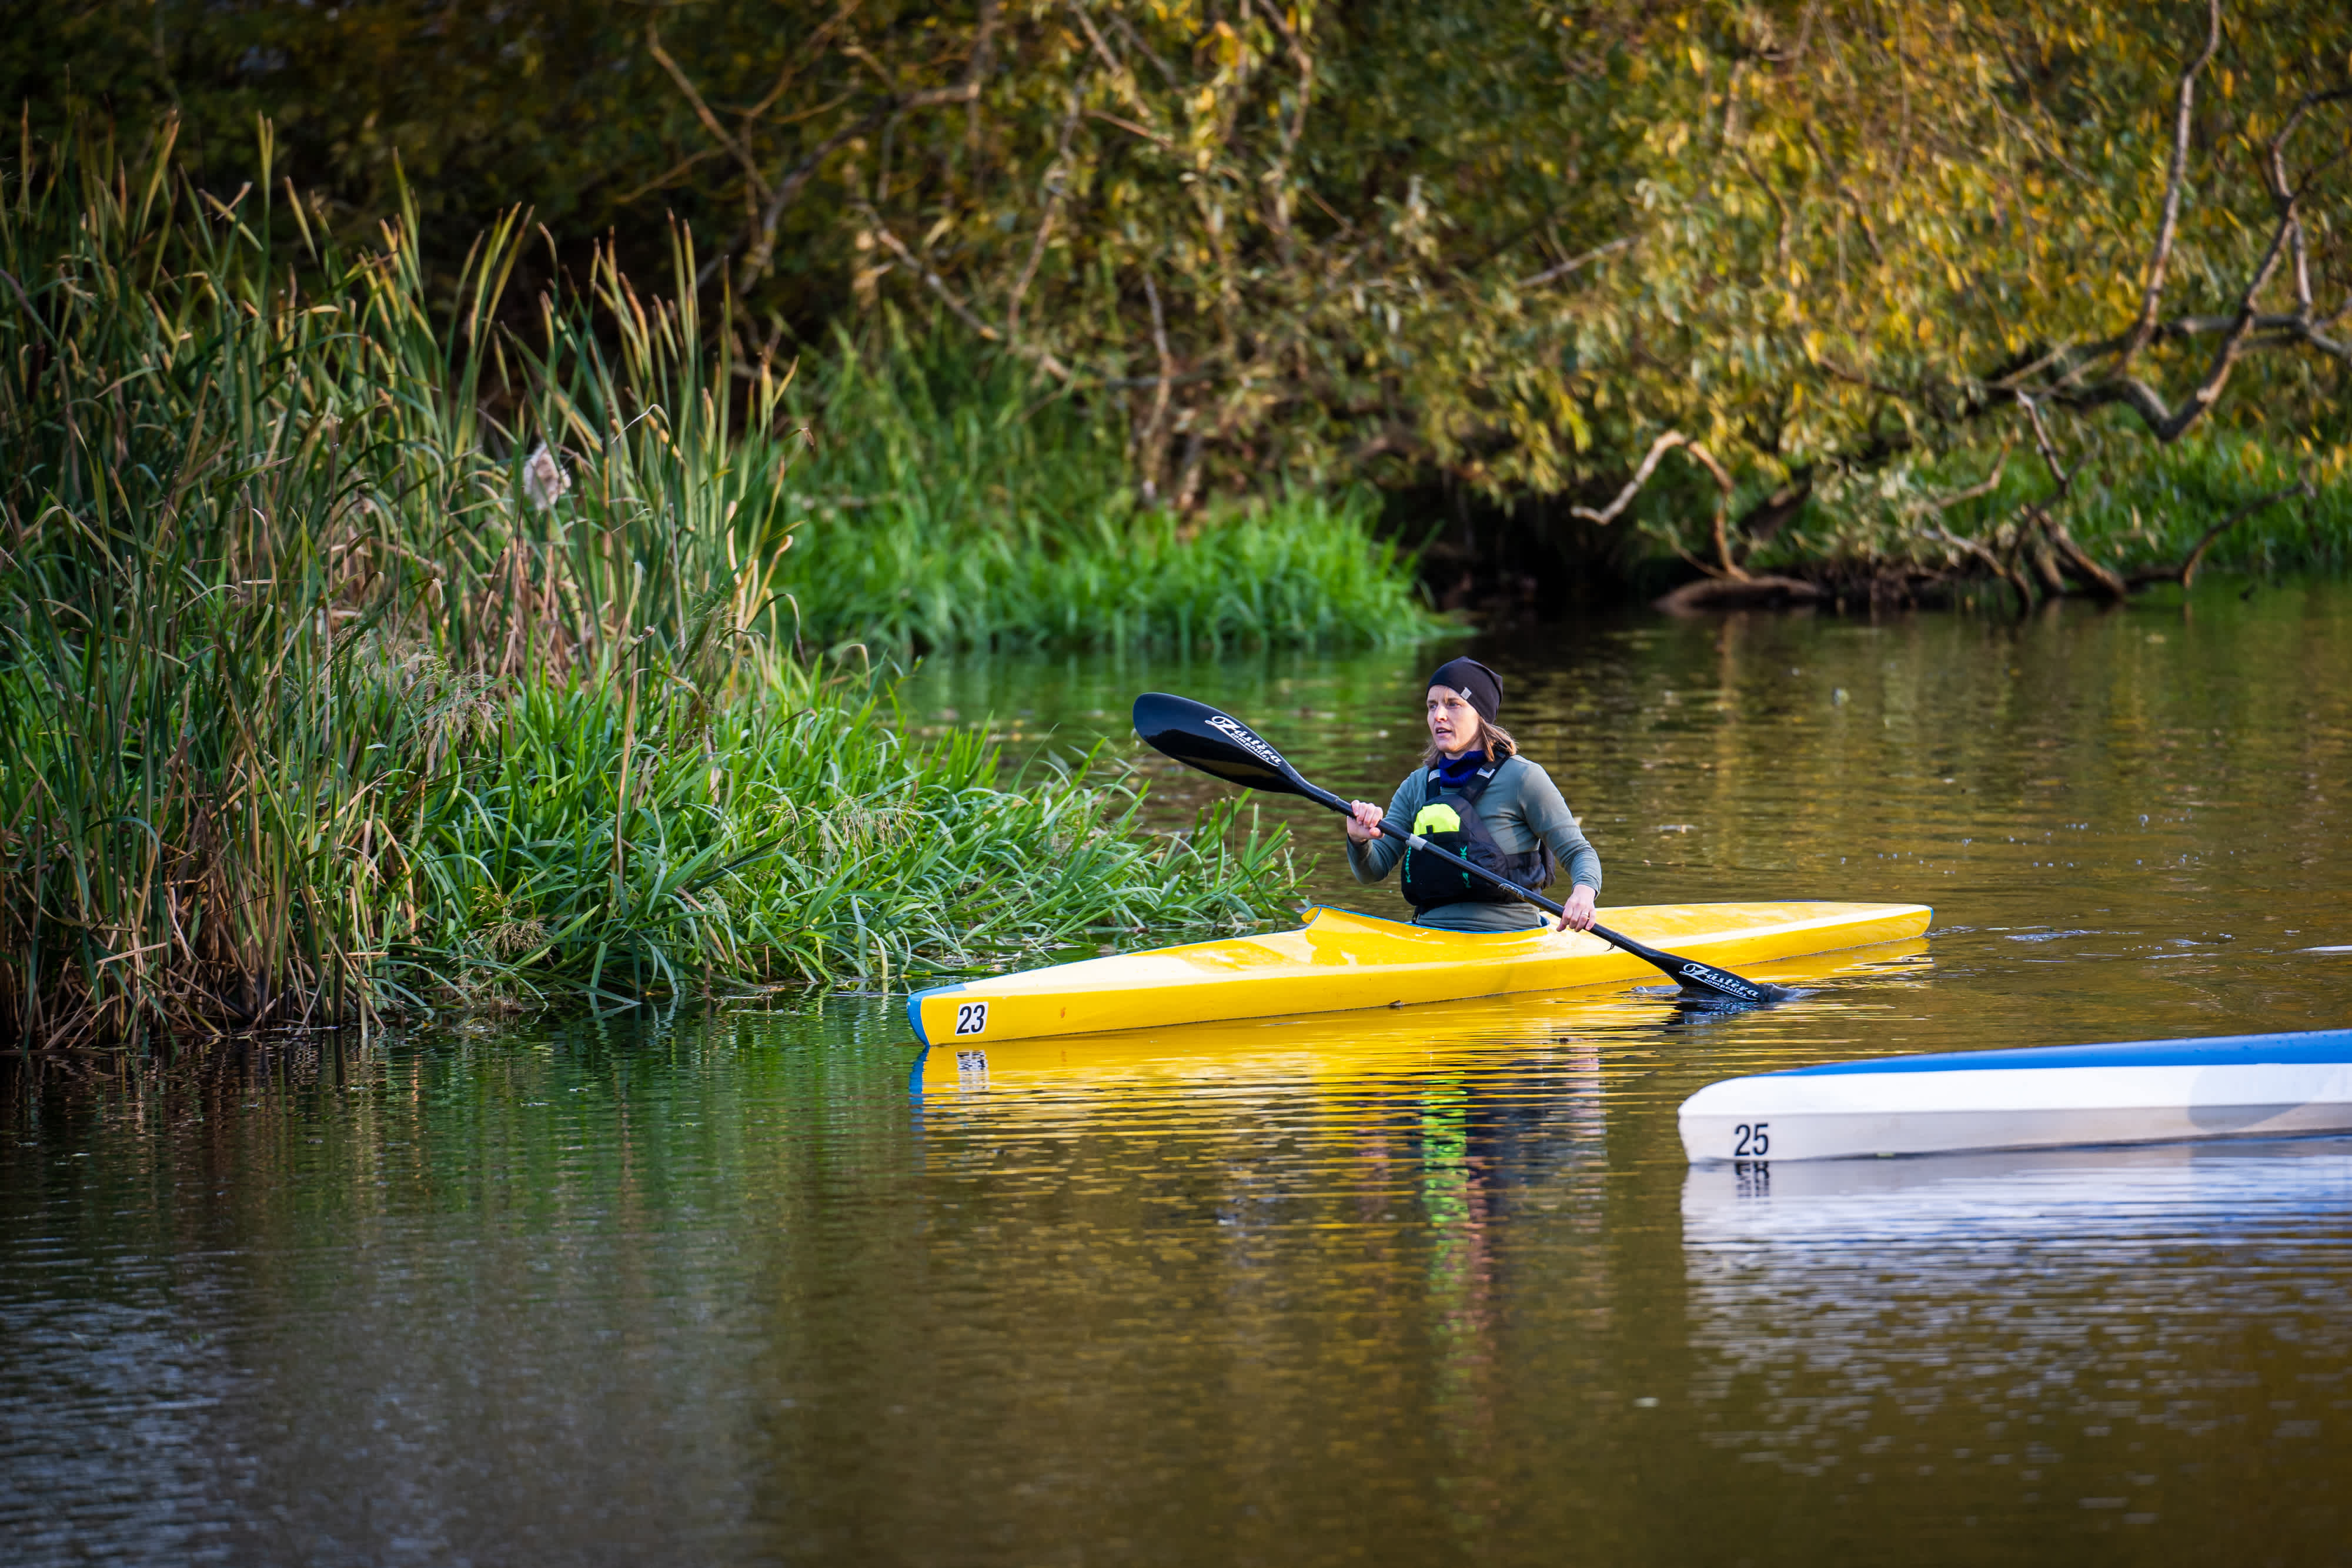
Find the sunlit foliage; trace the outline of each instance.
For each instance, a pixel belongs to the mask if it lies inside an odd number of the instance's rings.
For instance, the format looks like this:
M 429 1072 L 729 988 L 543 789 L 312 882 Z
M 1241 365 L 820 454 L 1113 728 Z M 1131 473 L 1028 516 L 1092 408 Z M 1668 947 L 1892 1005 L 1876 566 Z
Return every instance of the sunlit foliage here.
M 424 11 L 404 3 L 175 14 L 122 0 L 31 30 L 15 48 L 107 54 L 72 89 L 143 112 L 171 101 L 208 116 L 214 162 L 237 112 L 268 110 L 297 149 L 296 175 L 341 190 L 360 212 L 386 204 L 394 144 L 437 197 L 478 213 L 528 201 L 566 233 L 653 236 L 665 206 L 689 217 L 748 340 L 782 342 L 896 302 L 920 307 L 1116 413 L 1137 489 L 1188 507 L 1224 486 L 1441 474 L 1494 495 L 1564 495 L 1602 517 L 1644 522 L 1725 573 L 1836 474 L 1991 468 L 2005 450 L 2042 475 L 2042 500 L 1982 537 L 2023 581 L 2030 557 L 2105 591 L 2068 542 L 2063 515 L 2088 444 L 2178 437 L 2212 420 L 2264 424 L 2279 445 L 2341 469 L 2352 13 L 2307 0 L 2214 7 L 2176 0 L 2020 1 L 1935 7 L 1850 4 L 1276 4 L 1272 0 L 995 0 L 928 6 L 850 0 L 651 8 L 574 0 Z M 1643 465 L 1674 497 L 1610 507 Z M 1969 559 L 1922 530 L 1911 545 Z

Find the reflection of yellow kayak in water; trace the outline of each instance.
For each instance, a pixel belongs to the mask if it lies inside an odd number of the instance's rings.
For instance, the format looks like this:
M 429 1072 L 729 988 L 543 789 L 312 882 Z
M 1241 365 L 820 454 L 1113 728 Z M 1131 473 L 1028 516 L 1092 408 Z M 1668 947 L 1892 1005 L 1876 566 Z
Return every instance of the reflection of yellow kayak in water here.
M 1648 965 L 1590 935 L 1548 930 L 1476 934 L 1444 932 L 1328 908 L 1315 910 L 1297 930 L 1223 939 L 1068 964 L 919 992 L 908 999 L 909 1020 L 925 1045 L 977 1047 L 1005 1040 L 1475 998 L 1532 990 L 1616 985 L 1657 976 Z M 1608 912 L 1611 924 L 1629 937 L 1727 967 L 1919 936 L 1932 915 L 1923 904 L 1777 903 L 1637 906 Z
M 1047 1088 L 1079 1080 L 1090 1093 L 1111 1084 L 1218 1088 L 1241 1084 L 1344 1079 L 1352 1086 L 1381 1079 L 1409 1080 L 1467 1071 L 1534 1056 L 1552 1061 L 1560 1051 L 1588 1051 L 1608 1038 L 1654 1044 L 1663 1030 L 1706 1026 L 1705 1010 L 1694 1018 L 1668 987 L 1606 990 L 1559 988 L 1397 1009 L 1139 1027 L 1118 1032 L 945 1045 L 919 1054 L 909 1085 L 917 1094 L 1004 1088 Z M 1809 987 L 1859 975 L 1912 974 L 1927 949 L 1925 939 L 1916 938 L 1770 962 L 1764 968 L 1779 985 Z M 1833 992 L 1808 1008 L 1838 1007 Z

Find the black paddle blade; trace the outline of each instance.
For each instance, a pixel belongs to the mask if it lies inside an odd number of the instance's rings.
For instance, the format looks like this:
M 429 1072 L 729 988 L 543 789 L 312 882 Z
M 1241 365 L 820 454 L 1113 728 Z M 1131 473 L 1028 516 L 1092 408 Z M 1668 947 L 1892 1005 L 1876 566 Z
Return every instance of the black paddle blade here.
M 1753 981 L 1702 962 L 1654 949 L 1596 923 L 1591 929 L 1593 935 L 1659 968 L 1679 982 L 1685 997 L 1713 997 L 1734 1004 L 1753 1005 L 1787 1000 L 1804 993 L 1762 981 Z
M 1682 992 L 1692 998 L 1704 998 L 1741 1005 L 1749 1005 L 1782 1001 L 1801 993 L 1765 982 L 1750 980 L 1694 960 L 1676 960 L 1674 969 L 1682 982 Z
M 1138 697 L 1133 707 L 1135 731 L 1149 745 L 1177 761 L 1244 788 L 1297 795 L 1327 805 L 1336 799 L 1307 782 L 1276 749 L 1239 721 L 1206 705 L 1168 694 L 1149 693 Z

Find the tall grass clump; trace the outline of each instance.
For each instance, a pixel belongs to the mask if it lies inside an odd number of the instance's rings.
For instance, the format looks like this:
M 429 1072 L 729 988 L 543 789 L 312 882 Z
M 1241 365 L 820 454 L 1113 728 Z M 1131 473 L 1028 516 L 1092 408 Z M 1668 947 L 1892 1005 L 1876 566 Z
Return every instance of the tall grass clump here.
M 1126 424 L 1110 403 L 1043 392 L 1024 365 L 1003 354 L 986 359 L 944 333 L 915 334 L 887 312 L 867 341 L 838 336 L 824 354 L 808 358 L 787 397 L 800 422 L 816 434 L 785 503 L 799 547 L 781 564 L 778 580 L 794 598 L 807 635 L 821 644 L 856 639 L 935 649 L 1107 646 L 1360 645 L 1414 641 L 1446 630 L 1415 590 L 1410 557 L 1374 535 L 1368 498 L 1282 497 L 1213 504 L 1189 518 L 1138 503 L 1124 447 Z
M 629 1000 L 691 987 L 866 979 L 988 963 L 1091 929 L 1248 922 L 1274 911 L 1295 882 L 1278 840 L 1232 833 L 1229 815 L 1171 839 L 1134 831 L 1135 793 L 1094 761 L 1011 782 L 975 740 L 910 749 L 893 737 L 874 684 L 793 662 L 794 615 L 775 575 L 793 543 L 783 502 L 793 444 L 783 374 L 709 349 L 691 296 L 649 300 L 603 261 L 579 298 L 541 298 L 519 329 L 500 310 L 525 231 L 513 221 L 485 236 L 436 308 L 417 263 L 413 214 L 365 255 L 338 254 L 266 177 L 222 200 L 174 175 L 168 132 L 132 163 L 89 144 L 24 149 L 0 193 L 0 1039 L 73 1043 L 309 1020 L 364 1020 L 446 997 Z
M 708 710 L 692 683 L 665 677 L 662 698 L 630 710 L 605 685 L 537 685 L 514 697 L 490 743 L 468 748 L 424 784 L 405 829 L 418 873 L 405 889 L 415 983 L 506 998 L 578 993 L 606 1006 L 647 995 L 747 980 L 867 983 L 989 968 L 1060 945 L 1170 927 L 1245 929 L 1279 910 L 1296 883 L 1280 835 L 1240 831 L 1234 805 L 1212 811 L 1190 832 L 1155 839 L 1136 828 L 1142 792 L 1096 755 L 1046 763 L 1008 784 L 993 750 L 969 730 L 927 747 L 907 744 L 876 699 L 815 686 L 801 670 L 781 665 L 782 690 Z

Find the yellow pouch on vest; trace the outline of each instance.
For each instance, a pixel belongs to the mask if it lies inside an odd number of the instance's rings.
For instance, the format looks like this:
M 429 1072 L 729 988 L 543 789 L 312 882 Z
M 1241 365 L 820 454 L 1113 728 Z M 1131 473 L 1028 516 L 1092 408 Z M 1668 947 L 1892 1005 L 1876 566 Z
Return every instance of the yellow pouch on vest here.
M 1413 821 L 1412 830 L 1415 834 L 1424 836 L 1433 833 L 1462 831 L 1463 820 L 1454 808 L 1443 802 L 1432 802 L 1422 807 Z

